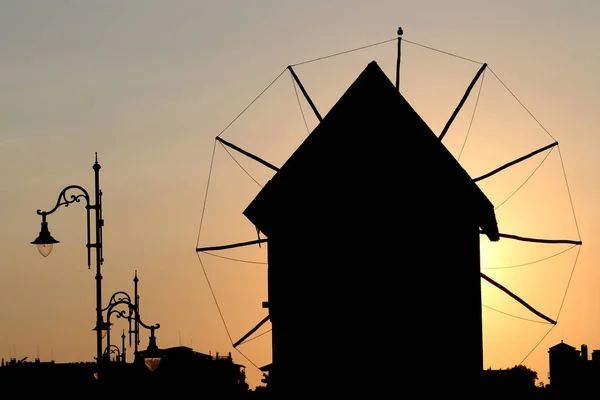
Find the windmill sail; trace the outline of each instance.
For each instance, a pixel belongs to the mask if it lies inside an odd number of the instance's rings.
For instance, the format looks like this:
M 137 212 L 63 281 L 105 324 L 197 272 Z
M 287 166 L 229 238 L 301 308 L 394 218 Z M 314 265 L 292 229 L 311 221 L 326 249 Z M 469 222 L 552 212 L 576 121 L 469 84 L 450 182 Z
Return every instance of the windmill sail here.
M 323 118 L 291 65 L 287 68 L 320 122 L 283 165 L 279 167 L 217 136 L 216 141 L 276 172 L 242 213 L 256 228 L 258 239 L 222 245 L 196 247 L 198 253 L 268 243 L 268 300 L 262 304 L 269 312 L 257 325 L 232 344 L 235 349 L 267 322 L 272 326 L 273 363 L 269 366 L 281 395 L 297 395 L 296 378 L 308 370 L 319 382 L 329 382 L 326 391 L 341 390 L 334 383 L 344 379 L 345 374 L 332 367 L 313 370 L 314 361 L 307 354 L 328 354 L 340 365 L 383 363 L 390 355 L 363 351 L 369 344 L 399 336 L 408 343 L 435 342 L 439 325 L 456 327 L 445 334 L 452 345 L 446 352 L 456 368 L 441 379 L 445 387 L 466 393 L 474 386 L 483 367 L 481 278 L 494 285 L 544 321 L 556 325 L 556 320 L 540 312 L 508 288 L 480 272 L 480 236 L 494 242 L 502 239 L 544 243 L 566 243 L 581 245 L 581 240 L 539 239 L 500 232 L 492 204 L 476 183 L 558 145 L 556 141 L 476 178 L 471 177 L 442 142 L 474 86 L 488 66 L 483 63 L 439 136 L 435 134 L 399 91 L 399 70 L 394 86 L 376 62 L 372 60 Z M 415 347 L 393 355 L 412 359 L 417 370 L 428 369 L 428 360 L 420 358 L 421 348 Z M 357 324 L 356 312 L 366 307 L 368 323 Z M 443 304 L 444 308 L 431 316 L 431 304 Z M 423 378 L 419 371 L 407 374 L 413 382 Z M 365 378 L 380 379 L 380 372 L 367 373 Z M 361 351 L 348 352 L 347 348 L 359 343 Z M 403 259 L 408 252 L 417 254 L 416 258 Z M 366 391 L 370 383 L 360 386 Z

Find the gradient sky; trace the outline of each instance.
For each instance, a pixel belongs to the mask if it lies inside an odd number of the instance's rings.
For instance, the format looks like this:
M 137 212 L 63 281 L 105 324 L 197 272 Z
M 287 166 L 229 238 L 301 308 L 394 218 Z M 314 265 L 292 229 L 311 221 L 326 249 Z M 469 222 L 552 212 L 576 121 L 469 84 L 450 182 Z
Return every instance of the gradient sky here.
M 98 152 L 104 219 L 103 303 L 117 290 L 133 292 L 133 274 L 138 271 L 142 321 L 162 324 L 156 334 L 159 347 L 186 345 L 202 353 L 232 354 L 236 362 L 246 365 L 250 387 L 261 384 L 258 367 L 271 362 L 269 325 L 257 332 L 266 334 L 234 350 L 233 343 L 267 315 L 260 302 L 267 300 L 266 246 L 215 254 L 253 262 L 239 262 L 195 252 L 198 247 L 256 239 L 255 228 L 240 214 L 260 188 L 272 172 L 232 151 L 251 179 L 215 139 L 271 82 L 276 81 L 221 137 L 280 167 L 317 122 L 303 98 L 298 102 L 287 66 L 395 38 L 398 25 L 404 28 L 400 91 L 435 132 L 439 134 L 483 61 L 488 64 L 478 102 L 479 83 L 443 141 L 474 178 L 556 140 L 559 144 L 540 165 L 547 152 L 480 183 L 494 205 L 501 233 L 552 239 L 582 239 L 582 247 L 535 245 L 503 241 L 491 244 L 482 236 L 482 271 L 558 322 L 553 329 L 503 293 L 482 281 L 484 368 L 508 368 L 523 362 L 548 384 L 548 348 L 562 341 L 577 347 L 600 348 L 600 317 L 598 255 L 600 187 L 598 183 L 599 69 L 600 4 L 594 1 L 355 1 L 218 1 L 2 0 L 0 16 L 0 205 L 2 251 L 0 255 L 0 357 L 66 361 L 92 361 L 95 354 L 95 279 L 86 262 L 85 209 L 80 203 L 58 210 L 48 218 L 50 231 L 61 243 L 44 259 L 30 243 L 40 231 L 39 209 L 52 209 L 63 187 L 77 183 L 92 193 L 94 152 Z M 394 82 L 397 43 L 393 42 L 293 67 L 321 113 L 325 114 L 369 62 L 375 59 Z M 438 343 L 421 343 L 443 358 L 444 330 L 462 328 L 441 326 Z M 398 343 L 380 343 L 355 350 L 384 352 Z M 113 342 L 127 326 L 123 321 L 114 321 Z M 448 366 L 445 360 L 431 359 L 434 371 Z M 410 149 L 399 148 L 398 157 L 410 155 Z M 147 346 L 147 331 L 142 331 L 141 347 Z M 310 385 L 310 371 L 298 380 Z M 398 291 L 407 288 L 399 276 Z M 456 58 L 421 46 L 461 56 Z M 402 324 L 402 315 L 389 315 Z

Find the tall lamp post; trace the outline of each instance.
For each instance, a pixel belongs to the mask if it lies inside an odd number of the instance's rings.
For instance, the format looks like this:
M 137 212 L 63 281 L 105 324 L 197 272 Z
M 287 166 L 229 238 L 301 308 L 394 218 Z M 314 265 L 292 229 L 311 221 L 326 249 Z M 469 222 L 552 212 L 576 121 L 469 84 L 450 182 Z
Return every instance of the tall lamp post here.
M 59 241 L 53 238 L 49 231 L 46 217 L 54 212 L 61 206 L 67 207 L 73 203 L 80 202 L 82 198 L 86 201 L 87 223 L 87 242 L 86 246 L 88 251 L 88 269 L 91 269 L 91 249 L 95 247 L 96 283 L 96 322 L 97 348 L 96 362 L 99 364 L 103 357 L 103 348 L 102 344 L 103 336 L 103 332 L 106 328 L 102 316 L 101 280 L 102 280 L 101 267 L 103 263 L 102 248 L 102 228 L 104 224 L 101 211 L 101 199 L 102 193 L 99 187 L 99 171 L 101 167 L 97 159 L 97 153 L 95 153 L 95 162 L 93 166 L 95 177 L 94 204 L 90 203 L 90 196 L 86 190 L 82 187 L 77 185 L 72 185 L 65 187 L 60 193 L 56 205 L 51 210 L 47 211 L 37 210 L 37 214 L 42 216 L 41 229 L 39 236 L 30 244 L 35 244 L 42 256 L 47 257 L 52 250 L 54 244 L 59 243 Z M 95 210 L 94 228 L 95 226 L 95 243 L 91 243 L 91 210 Z M 68 191 L 74 191 L 79 193 L 67 196 Z

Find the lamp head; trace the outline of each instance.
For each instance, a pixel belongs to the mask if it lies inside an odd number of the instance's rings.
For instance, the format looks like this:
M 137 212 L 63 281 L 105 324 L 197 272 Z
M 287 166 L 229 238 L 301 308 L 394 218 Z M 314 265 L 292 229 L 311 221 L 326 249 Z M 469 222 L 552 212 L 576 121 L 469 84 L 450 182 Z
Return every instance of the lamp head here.
M 112 325 L 112 323 L 102 321 L 104 320 L 102 319 L 95 328 L 92 329 L 95 331 L 96 331 L 100 330 L 102 339 L 103 339 L 106 337 L 107 333 L 110 328 L 110 325 Z
M 162 354 L 158 348 L 156 343 L 156 339 L 154 335 L 154 329 L 151 329 L 151 335 L 149 339 L 148 349 L 144 352 L 144 361 L 146 365 L 151 372 L 154 372 L 158 367 L 161 362 L 162 358 Z
M 54 244 L 60 242 L 53 238 L 50 233 L 48 229 L 48 224 L 44 218 L 41 223 L 41 229 L 38 237 L 30 243 L 37 245 L 38 250 L 42 256 L 47 257 L 51 252 Z

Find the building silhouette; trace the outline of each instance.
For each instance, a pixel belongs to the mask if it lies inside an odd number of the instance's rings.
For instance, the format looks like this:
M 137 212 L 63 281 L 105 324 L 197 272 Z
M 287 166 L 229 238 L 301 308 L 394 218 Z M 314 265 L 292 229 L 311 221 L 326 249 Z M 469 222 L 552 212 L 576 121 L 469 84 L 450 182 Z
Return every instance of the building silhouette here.
M 230 353 L 224 356 L 199 353 L 185 346 L 161 349 L 162 358 L 156 371 L 150 371 L 144 362 L 144 351 L 138 352 L 134 361 L 130 363 L 119 361 L 108 361 L 98 365 L 94 362 L 88 363 L 71 363 L 41 362 L 38 358 L 34 362 L 12 359 L 0 366 L 0 384 L 5 388 L 12 386 L 43 394 L 82 394 L 81 389 L 105 390 L 107 388 L 125 388 L 138 395 L 155 393 L 160 389 L 164 394 L 190 390 L 207 395 L 223 398 L 238 398 L 246 393 L 249 389 L 246 379 L 244 366 L 234 363 Z
M 145 368 L 144 359 L 144 351 L 140 352 L 133 363 L 141 373 L 139 377 L 143 384 L 156 387 L 176 387 L 200 390 L 204 394 L 218 394 L 223 397 L 241 395 L 249 389 L 245 374 L 245 366 L 233 362 L 231 352 L 224 356 L 217 353 L 213 355 L 196 352 L 186 346 L 179 346 L 162 350 L 163 358 L 158 368 L 152 372 Z
M 582 344 L 580 350 L 572 346 L 565 343 L 561 339 L 561 342 L 549 348 L 549 386 L 552 392 L 562 396 L 583 394 L 591 390 L 596 391 L 598 382 L 600 382 L 600 350 L 593 350 L 590 355 L 587 345 Z

